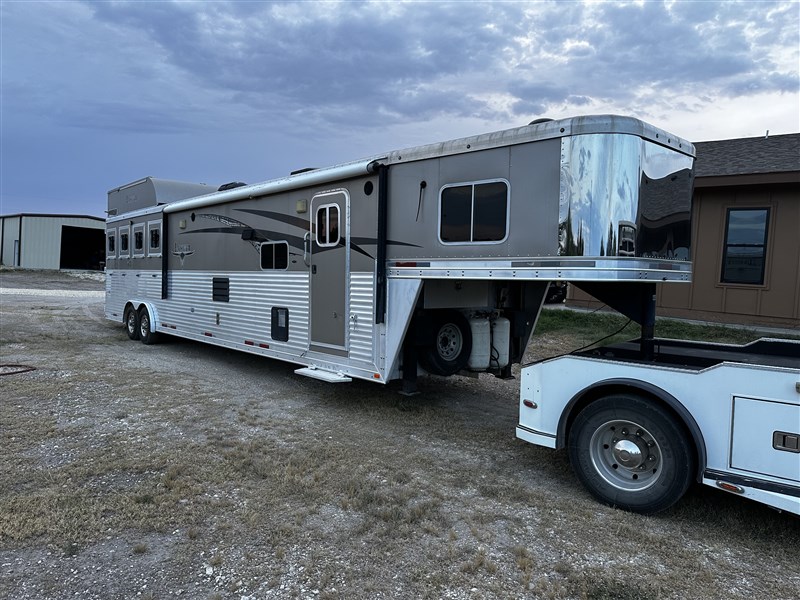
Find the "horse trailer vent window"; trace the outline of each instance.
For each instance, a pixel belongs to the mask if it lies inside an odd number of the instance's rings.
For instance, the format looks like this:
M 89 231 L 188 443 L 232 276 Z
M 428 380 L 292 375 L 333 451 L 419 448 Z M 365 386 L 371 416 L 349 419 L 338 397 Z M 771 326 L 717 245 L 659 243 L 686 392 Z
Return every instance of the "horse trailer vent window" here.
M 161 221 L 155 221 L 148 223 L 148 256 L 161 256 Z
M 440 196 L 440 240 L 447 244 L 482 243 L 498 243 L 506 240 L 508 229 L 509 184 L 504 180 L 489 181 L 447 186 L 442 189 Z
M 758 209 L 728 209 L 727 213 L 725 243 L 723 258 L 721 281 L 726 283 L 760 285 L 764 284 L 765 261 L 769 215 L 769 208 Z
M 116 237 L 115 232 L 111 231 L 107 233 L 107 257 L 116 257 Z
M 286 270 L 288 267 L 288 243 L 283 240 L 278 242 L 270 242 L 262 243 L 260 252 L 261 258 L 261 270 Z
M 129 241 L 129 227 L 125 226 L 120 228 L 119 233 L 120 238 L 119 243 L 119 257 L 129 257 L 130 250 Z
M 336 204 L 328 204 L 318 207 L 316 214 L 316 243 L 322 247 L 330 247 L 338 245 L 340 239 L 339 234 L 339 206 Z
M 134 250 L 134 257 L 144 257 L 144 224 L 138 224 L 133 226 Z
M 229 278 L 220 278 L 214 277 L 212 280 L 212 300 L 216 302 L 229 302 Z

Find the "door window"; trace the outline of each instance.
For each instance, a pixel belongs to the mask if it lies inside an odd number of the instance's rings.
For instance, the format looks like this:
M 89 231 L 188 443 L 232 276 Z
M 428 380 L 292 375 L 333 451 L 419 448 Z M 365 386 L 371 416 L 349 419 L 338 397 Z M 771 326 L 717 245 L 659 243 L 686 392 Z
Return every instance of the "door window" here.
M 326 204 L 317 208 L 316 217 L 316 243 L 322 247 L 330 247 L 338 245 L 340 240 L 339 223 L 339 206 L 336 204 Z

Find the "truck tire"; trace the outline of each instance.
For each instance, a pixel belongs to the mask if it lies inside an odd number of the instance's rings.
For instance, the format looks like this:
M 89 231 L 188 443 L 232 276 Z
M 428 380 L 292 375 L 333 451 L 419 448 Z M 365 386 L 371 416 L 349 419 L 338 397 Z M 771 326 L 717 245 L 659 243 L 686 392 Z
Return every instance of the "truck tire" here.
M 606 504 L 639 513 L 650 514 L 669 508 L 682 497 L 690 484 L 695 470 L 695 456 L 683 425 L 677 417 L 661 405 L 634 394 L 619 393 L 601 398 L 591 403 L 578 414 L 568 434 L 568 449 L 570 461 L 579 478 L 592 495 Z
M 149 312 L 145 306 L 141 306 L 139 313 L 139 334 L 141 342 L 147 345 L 153 344 L 158 342 L 160 337 L 158 333 L 152 331 L 152 326 L 151 319 Z
M 127 335 L 132 340 L 139 340 L 139 315 L 132 305 L 126 307 L 124 314 L 124 323 Z
M 472 348 L 472 338 L 468 320 L 460 312 L 453 310 L 432 311 L 430 321 L 430 330 L 433 334 L 428 343 L 418 349 L 419 357 L 419 362 L 424 369 L 430 373 L 443 376 L 453 375 L 462 369 L 466 368 Z

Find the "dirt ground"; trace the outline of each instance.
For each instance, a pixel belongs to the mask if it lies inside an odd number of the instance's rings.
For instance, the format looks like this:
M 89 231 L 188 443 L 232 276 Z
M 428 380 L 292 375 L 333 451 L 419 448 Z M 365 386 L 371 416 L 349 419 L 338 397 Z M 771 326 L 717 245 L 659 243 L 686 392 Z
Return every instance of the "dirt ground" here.
M 422 378 L 419 396 L 400 396 L 398 386 L 363 382 L 328 384 L 294 375 L 292 365 L 176 339 L 152 347 L 128 340 L 121 325 L 103 319 L 102 281 L 78 274 L 1 271 L 0 280 L 0 364 L 36 367 L 30 372 L 0 375 L 0 598 L 454 598 L 800 598 L 800 519 L 721 492 L 696 486 L 676 507 L 646 518 L 599 505 L 578 483 L 564 453 L 535 447 L 514 438 L 519 382 L 482 378 Z M 532 341 L 531 354 L 549 355 L 565 349 L 563 340 L 541 335 Z

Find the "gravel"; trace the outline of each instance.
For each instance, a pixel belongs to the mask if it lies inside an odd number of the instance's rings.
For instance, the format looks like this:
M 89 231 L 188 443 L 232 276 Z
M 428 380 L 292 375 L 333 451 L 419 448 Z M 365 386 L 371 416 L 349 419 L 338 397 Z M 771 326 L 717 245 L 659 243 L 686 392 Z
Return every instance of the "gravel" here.
M 630 514 L 597 504 L 578 484 L 563 453 L 530 446 L 514 438 L 518 380 L 422 378 L 420 395 L 406 399 L 396 385 L 382 386 L 368 382 L 334 385 L 295 376 L 292 365 L 176 339 L 152 347 L 129 341 L 121 325 L 103 319 L 102 274 L 0 271 L 0 363 L 32 366 L 35 370 L 0 377 L 0 597 L 25 599 L 98 598 L 510 598 L 797 598 L 800 594 L 796 549 L 800 543 L 800 520 L 734 496 L 697 487 L 671 510 L 651 518 Z M 558 338 L 535 338 L 530 357 L 566 350 Z

